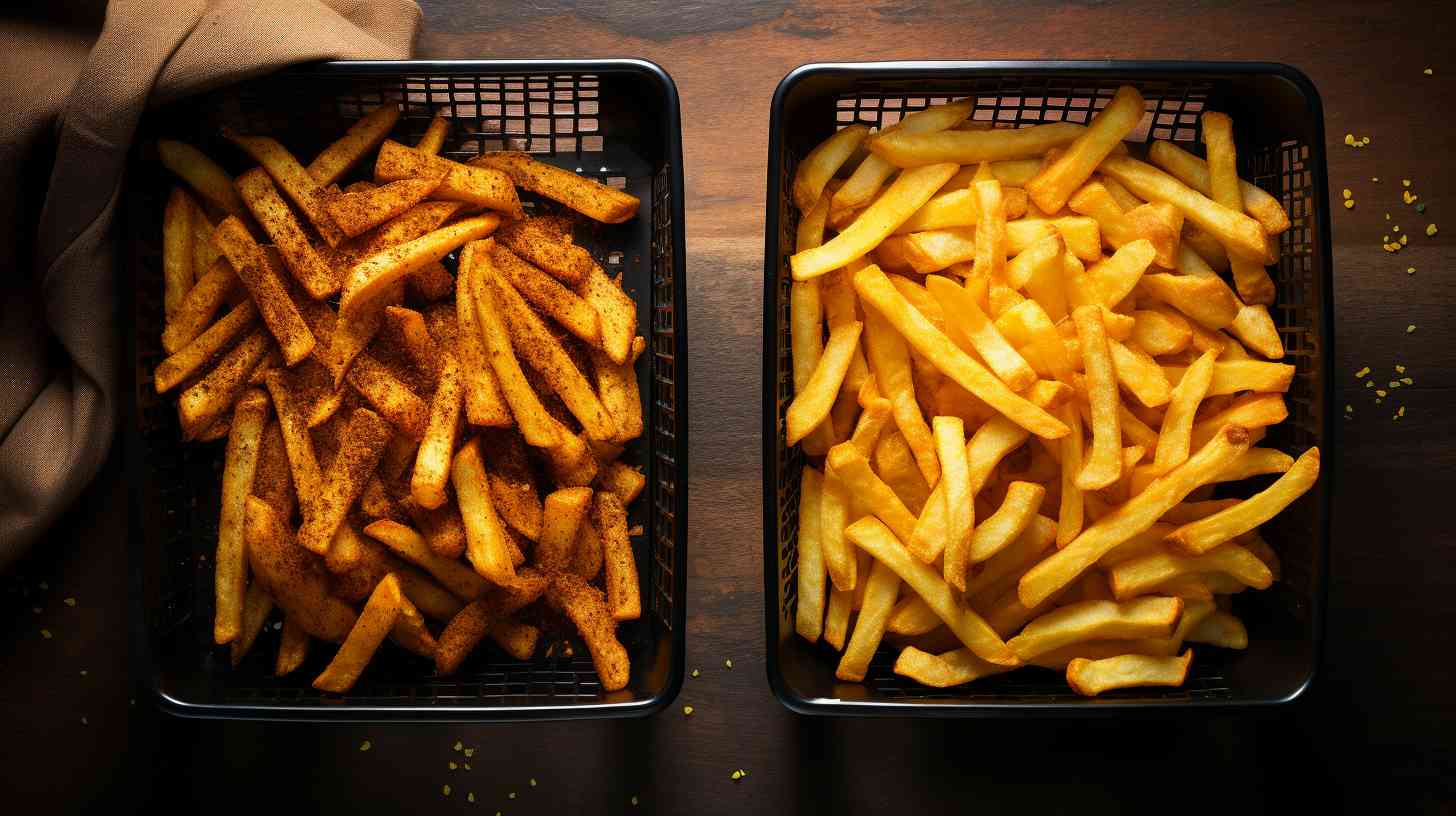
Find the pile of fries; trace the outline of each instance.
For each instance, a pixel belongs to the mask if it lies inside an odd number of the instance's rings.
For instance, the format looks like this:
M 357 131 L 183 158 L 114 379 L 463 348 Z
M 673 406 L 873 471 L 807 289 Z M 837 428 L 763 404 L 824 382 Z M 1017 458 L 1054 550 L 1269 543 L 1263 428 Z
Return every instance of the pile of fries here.
M 970 121 L 972 99 L 930 107 L 876 133 L 860 124 L 842 128 L 808 154 L 797 168 L 791 193 L 801 213 L 791 268 L 791 343 L 795 396 L 786 413 L 786 441 L 812 458 L 803 470 L 799 511 L 796 631 L 839 650 L 838 679 L 861 682 L 883 639 L 901 649 L 893 671 L 931 687 L 954 686 L 1028 665 L 1063 671 L 1071 688 L 1084 695 L 1137 686 L 1179 686 L 1187 678 L 1194 643 L 1245 649 L 1248 633 L 1230 610 L 1229 595 L 1272 585 L 1281 565 L 1257 529 L 1314 485 L 1320 465 L 1317 447 L 1295 458 L 1256 443 L 1288 415 L 1283 396 L 1294 376 L 1267 308 L 1276 293 L 1265 266 L 1277 260 L 1275 237 L 1291 225 L 1278 201 L 1237 175 L 1231 118 L 1218 112 L 1202 114 L 1207 161 L 1164 141 L 1151 144 L 1148 163 L 1129 156 L 1124 140 L 1144 118 L 1145 102 L 1134 88 L 1123 86 L 1087 126 L 1067 122 L 1001 130 Z M 1212 497 L 1215 485 L 1267 474 L 1281 475 L 1245 501 Z
M 631 668 L 615 624 L 641 617 L 639 581 L 629 537 L 627 509 L 644 488 L 645 476 L 618 458 L 644 428 L 634 362 L 644 349 L 633 301 L 572 238 L 572 217 L 525 217 L 517 187 L 597 221 L 618 224 L 637 215 L 638 198 L 516 153 L 490 153 L 463 164 L 440 156 L 449 122 L 438 116 L 413 148 L 387 139 L 401 112 L 387 104 L 366 115 L 306 167 L 275 139 L 227 132 L 226 137 L 258 166 L 233 179 L 214 161 L 188 144 L 164 140 L 157 145 L 162 162 L 187 185 L 173 188 L 162 221 L 166 358 L 153 373 L 157 393 L 176 391 L 181 430 L 188 440 L 227 439 L 216 560 L 215 643 L 229 644 L 234 665 L 248 652 L 275 603 L 285 613 L 275 673 L 295 671 L 314 638 L 342 644 L 313 687 L 336 694 L 350 690 L 385 638 L 433 662 L 439 675 L 449 675 L 487 635 L 516 660 L 532 657 L 544 626 L 556 621 L 579 630 L 606 691 L 624 688 Z M 372 179 L 338 183 L 374 153 Z M 456 274 L 440 263 L 458 250 Z

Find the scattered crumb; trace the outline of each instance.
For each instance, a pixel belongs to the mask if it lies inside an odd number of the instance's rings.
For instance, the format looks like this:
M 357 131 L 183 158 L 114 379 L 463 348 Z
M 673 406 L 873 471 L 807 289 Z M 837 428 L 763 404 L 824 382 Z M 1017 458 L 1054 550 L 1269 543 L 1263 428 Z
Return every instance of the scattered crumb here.
M 1356 371 L 1354 376 L 1358 379 L 1366 376 L 1371 370 L 1368 365 L 1363 367 Z
M 48 590 L 49 586 L 47 582 L 41 581 L 39 584 L 39 588 L 42 590 Z
M 361 742 L 359 747 L 359 751 L 363 752 L 367 752 L 372 748 L 372 744 L 370 740 L 365 740 Z
M 724 663 L 725 667 L 731 670 L 733 667 L 733 663 L 731 659 L 725 659 Z
M 1409 334 L 1414 333 L 1418 327 L 1414 324 L 1409 324 L 1406 328 L 1406 333 Z
M 43 628 L 40 631 L 43 638 L 48 639 L 52 639 L 53 635 L 49 629 Z
M 1425 214 L 1424 213 L 1426 210 L 1426 203 L 1417 203 L 1414 208 L 1417 213 Z
M 1347 209 L 1352 209 L 1355 207 L 1355 203 L 1352 199 L 1348 199 L 1344 201 L 1344 207 Z
M 1380 181 L 1378 177 L 1371 177 L 1371 182 L 1375 183 L 1379 183 L 1379 181 Z
M 1403 417 L 1405 414 L 1405 406 L 1401 406 L 1397 412 L 1397 417 Z
M 691 677 L 696 678 L 700 676 L 700 669 L 694 668 L 691 673 Z
M 1398 364 L 1394 366 L 1395 371 L 1402 374 L 1406 372 L 1406 367 Z
M 1400 228 L 1399 225 L 1395 225 L 1392 227 L 1392 231 L 1398 233 L 1400 232 Z
M 532 788 L 537 786 L 537 781 L 534 777 L 529 779 L 529 784 Z
M 75 607 L 77 603 L 76 599 L 73 597 L 68 597 L 64 599 L 64 603 L 69 607 Z
M 462 763 L 462 765 L 463 769 L 467 771 L 472 770 L 472 769 L 471 765 L 467 762 L 468 763 Z
M 1352 191 L 1348 188 L 1342 188 L 1342 197 L 1347 200 L 1352 198 Z
M 638 797 L 634 795 L 630 799 L 631 805 L 636 806 L 640 803 Z
M 1400 386 L 1400 382 L 1396 380 L 1393 380 L 1388 382 L 1388 387 L 1392 389 L 1396 389 Z
M 472 748 L 464 748 L 463 751 L 464 756 L 468 758 L 473 756 L 475 750 L 472 746 Z
M 730 774 L 730 778 L 735 781 L 742 780 L 742 774 L 741 770 L 735 770 Z
M 451 787 L 448 783 L 442 786 L 442 792 L 443 796 L 447 797 L 451 795 Z
M 1431 223 L 1426 226 L 1425 233 L 1428 236 L 1435 236 L 1438 232 L 1438 228 L 1436 224 Z
M 1344 144 L 1353 146 L 1355 143 L 1355 138 L 1352 133 L 1347 133 L 1344 138 Z
M 32 607 L 32 612 L 35 614 L 40 614 L 42 611 L 41 607 L 35 606 L 36 607 Z
M 1407 268 L 1407 274 L 1414 274 L 1416 270 L 1416 268 L 1412 266 Z
M 1427 76 L 1433 76 L 1433 69 L 1428 67 L 1428 68 L 1423 69 L 1423 74 Z
M 467 797 L 467 801 L 471 803 L 475 803 L 475 796 L 473 792 L 468 792 Z
M 1403 187 L 1407 188 L 1411 187 L 1412 183 L 1410 179 L 1406 178 L 1401 180 L 1401 183 Z
M 89 725 L 89 721 L 87 717 L 83 715 L 80 719 L 80 720 L 83 725 Z
M 1346 404 L 1345 407 L 1345 412 L 1347 413 L 1351 413 L 1353 412 L 1353 408 L 1351 404 Z
M 458 752 L 462 750 L 463 746 L 462 742 L 457 740 L 453 747 L 453 750 Z
M 1388 392 L 1384 389 L 1376 389 L 1376 396 L 1382 398 L 1386 396 Z
M 517 796 L 516 792 L 512 791 L 508 793 L 508 799 L 510 799 L 514 800 Z
M 1404 204 L 1411 204 L 1417 201 L 1419 198 L 1419 194 L 1413 194 L 1407 190 L 1402 190 L 1402 199 Z
M 1372 380 L 1368 380 L 1364 383 L 1366 388 L 1370 388 L 1374 386 L 1374 382 Z
M 448 768 L 453 771 L 458 769 L 457 763 L 450 761 L 448 764 Z
M 695 708 L 691 705 L 684 705 L 683 712 L 685 716 L 691 716 L 694 712 Z
M 88 675 L 88 670 L 84 669 L 83 669 L 79 671 L 80 675 L 80 676 L 84 677 Z
M 1399 243 L 1403 246 L 1407 244 L 1409 239 L 1409 235 L 1402 234 L 1399 239 Z
M 1413 378 L 1409 377 L 1404 377 L 1399 381 L 1403 384 L 1408 386 L 1414 384 Z

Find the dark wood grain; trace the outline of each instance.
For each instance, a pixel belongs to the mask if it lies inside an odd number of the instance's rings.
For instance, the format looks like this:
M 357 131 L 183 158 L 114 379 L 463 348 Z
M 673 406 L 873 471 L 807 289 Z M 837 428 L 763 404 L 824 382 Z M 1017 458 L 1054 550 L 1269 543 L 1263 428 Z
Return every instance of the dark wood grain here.
M 1446 318 L 1456 300 L 1450 236 L 1456 235 L 1456 208 L 1446 231 L 1428 239 L 1424 224 L 1442 224 L 1456 181 L 1451 115 L 1456 96 L 1450 12 L 1376 3 L 953 3 L 741 4 L 636 2 L 518 5 L 428 0 L 419 56 L 460 58 L 647 57 L 667 68 L 681 92 L 686 172 L 692 427 L 688 666 L 701 668 L 671 710 L 649 721 L 476 727 L 311 727 L 168 722 L 125 708 L 120 577 L 113 538 L 96 532 L 124 525 L 114 468 L 89 502 L 8 580 L 33 590 L 41 579 L 54 586 L 39 617 L 18 600 L 0 638 L 0 706 L 28 747 L 5 787 L 51 807 L 92 803 L 106 782 L 129 783 L 154 801 L 280 803 L 284 789 L 328 812 L 469 811 L 464 794 L 474 790 L 480 812 L 912 813 L 980 809 L 1115 812 L 1156 804 L 1183 810 L 1227 803 L 1242 811 L 1353 804 L 1366 791 L 1403 809 L 1444 810 L 1456 792 L 1452 636 L 1456 626 L 1456 524 L 1451 513 L 1456 323 Z M 787 70 L 812 60 L 1067 58 L 1263 59 L 1290 62 L 1310 75 L 1325 100 L 1331 190 L 1353 189 L 1358 208 L 1334 210 L 1337 399 L 1355 407 L 1325 456 L 1337 495 L 1324 660 L 1314 687 L 1302 701 L 1280 711 L 1173 719 L 980 721 L 818 720 L 793 716 L 772 698 L 765 680 L 760 557 L 759 347 L 767 121 L 772 90 Z M 1378 406 L 1352 373 L 1367 364 L 1384 383 L 1398 362 L 1416 382 Z M 106 605 L 72 611 L 55 600 L 80 583 Z M 1410 178 L 1429 208 L 1422 218 L 1400 203 L 1400 178 Z M 477 747 L 470 772 L 447 770 L 456 738 Z M 1412 235 L 1410 247 L 1394 257 L 1379 247 L 1394 222 Z M 1340 143 L 1346 131 L 1372 137 L 1359 151 Z M 87 778 L 105 781 L 71 785 L 80 758 Z M 64 636 L 44 642 L 38 626 L 50 625 Z

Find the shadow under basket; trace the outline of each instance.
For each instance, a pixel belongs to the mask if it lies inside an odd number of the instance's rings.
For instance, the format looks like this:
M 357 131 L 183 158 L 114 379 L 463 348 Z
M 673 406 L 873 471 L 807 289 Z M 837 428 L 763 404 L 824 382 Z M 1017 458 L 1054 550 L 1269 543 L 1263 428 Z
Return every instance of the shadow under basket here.
M 124 250 L 134 396 L 127 404 L 125 455 L 133 508 L 131 637 L 160 707 L 176 715 L 200 717 L 363 721 L 554 719 L 646 715 L 670 703 L 682 685 L 684 658 L 688 441 L 682 165 L 677 90 L 665 71 L 643 60 L 532 62 L 492 61 L 333 62 L 290 69 L 148 112 L 133 149 L 123 210 L 128 241 Z M 177 181 L 157 160 L 156 140 L 167 137 L 192 143 L 235 175 L 253 164 L 221 135 L 223 127 L 276 137 L 306 163 L 363 114 L 380 105 L 398 105 L 403 114 L 389 137 L 413 145 L 437 112 L 450 119 L 443 155 L 461 161 L 491 150 L 519 150 L 632 193 L 642 201 L 638 216 L 622 225 L 600 225 L 577 218 L 576 238 L 638 303 L 638 331 L 649 343 L 637 366 L 646 430 L 621 457 L 647 474 L 647 487 L 630 509 L 629 524 L 643 527 L 632 541 L 641 583 L 643 616 L 618 627 L 633 666 L 626 689 L 605 694 L 581 640 L 546 640 L 532 661 L 514 661 L 487 639 L 450 678 L 436 677 L 431 662 L 384 643 L 350 694 L 322 694 L 309 686 L 337 649 L 315 641 L 304 665 L 283 679 L 272 676 L 281 618 L 276 609 L 241 665 L 230 667 L 227 648 L 212 645 L 213 571 L 224 442 L 182 443 L 174 393 L 156 395 L 151 374 L 162 358 L 161 218 L 168 191 Z M 560 206 L 522 192 L 527 212 L 550 213 Z M 371 167 L 357 167 L 341 183 L 368 177 Z M 458 259 L 452 254 L 444 263 L 453 274 Z
M 1281 200 L 1293 223 L 1279 238 L 1279 261 L 1271 270 L 1278 296 L 1270 310 L 1296 373 L 1286 398 L 1290 416 L 1260 443 L 1297 456 L 1312 445 L 1327 450 L 1332 438 L 1332 289 L 1322 106 L 1309 79 L 1289 66 L 1251 63 L 1109 62 L 940 62 L 805 65 L 790 73 L 776 88 L 770 119 L 765 266 L 763 464 L 766 621 L 769 683 L 785 706 L 805 714 L 944 716 L 1107 712 L 1146 709 L 1243 706 L 1289 702 L 1301 695 L 1315 674 L 1321 638 L 1332 473 L 1322 473 L 1318 486 L 1261 529 L 1282 560 L 1283 577 L 1268 590 L 1233 595 L 1233 610 L 1249 628 L 1249 648 L 1237 652 L 1196 644 L 1192 671 L 1182 688 L 1122 689 L 1091 700 L 1072 693 L 1060 672 L 1031 667 L 950 689 L 929 689 L 891 671 L 898 650 L 881 646 L 863 683 L 841 683 L 834 675 L 839 653 L 823 643 L 810 645 L 795 633 L 799 484 L 805 456 L 785 446 L 785 414 L 793 396 L 789 310 L 790 264 L 798 218 L 790 190 L 797 163 L 834 130 L 856 123 L 883 128 L 926 106 L 963 98 L 976 100 L 972 119 L 1008 128 L 1062 121 L 1083 123 L 1108 103 L 1119 84 L 1137 87 L 1149 104 L 1143 120 L 1128 138 L 1135 155 L 1151 139 L 1166 139 L 1202 156 L 1200 112 L 1225 111 L 1234 119 L 1240 174 Z M 1218 495 L 1245 497 L 1273 481 L 1271 476 L 1222 487 Z

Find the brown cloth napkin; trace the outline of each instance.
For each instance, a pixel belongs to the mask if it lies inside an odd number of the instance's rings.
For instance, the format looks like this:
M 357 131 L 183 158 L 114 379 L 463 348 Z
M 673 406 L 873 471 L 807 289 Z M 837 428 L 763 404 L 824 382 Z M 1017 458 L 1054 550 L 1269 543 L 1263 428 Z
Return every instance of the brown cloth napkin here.
M 421 15 L 413 0 L 112 0 L 102 30 L 87 54 L 85 36 L 32 24 L 0 22 L 0 184 L 0 413 L 0 570 L 13 561 L 66 509 L 106 458 L 117 417 L 117 374 L 123 343 L 115 300 L 119 242 L 113 224 L 127 151 L 143 109 L 294 63 L 323 59 L 393 59 L 409 57 Z

